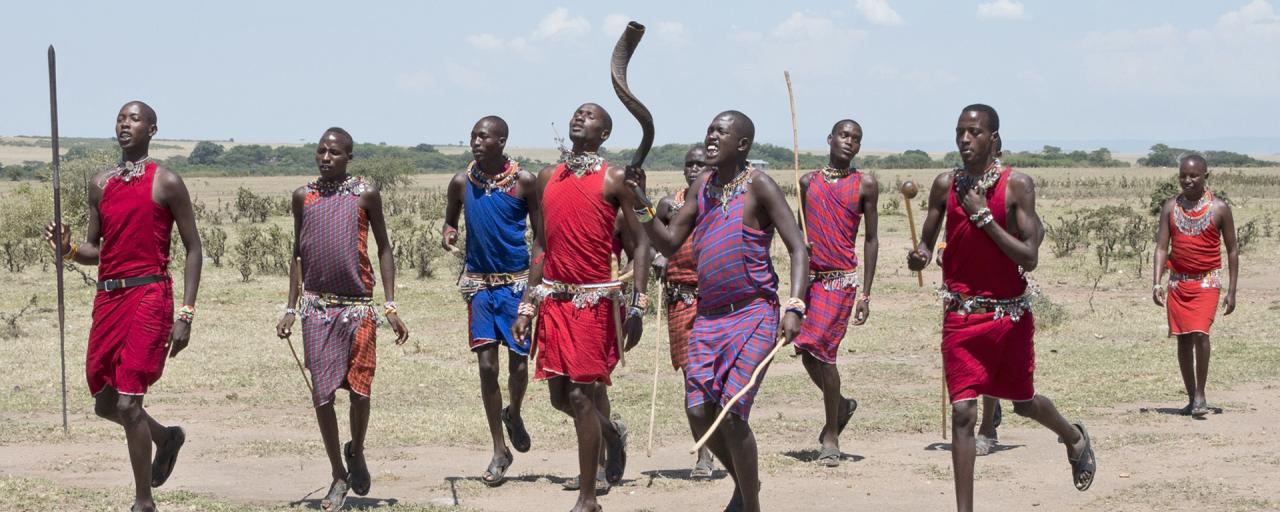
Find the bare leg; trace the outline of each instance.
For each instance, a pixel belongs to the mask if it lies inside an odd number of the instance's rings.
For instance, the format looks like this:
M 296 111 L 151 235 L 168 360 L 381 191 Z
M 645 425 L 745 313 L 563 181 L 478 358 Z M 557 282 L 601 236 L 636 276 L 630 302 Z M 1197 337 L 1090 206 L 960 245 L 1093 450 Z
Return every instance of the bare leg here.
M 522 356 L 512 352 L 508 351 L 509 374 L 508 379 L 508 390 L 510 397 L 510 403 L 508 409 L 510 415 L 514 418 L 519 418 L 524 397 L 528 384 L 528 360 L 527 356 Z
M 983 396 L 982 401 L 982 415 L 981 422 L 978 428 L 978 433 L 989 438 L 995 438 L 997 435 L 997 429 L 994 423 L 995 412 L 999 405 L 999 400 L 988 396 Z
M 1203 406 L 1207 406 L 1205 391 L 1207 380 L 1209 367 L 1211 347 L 1210 346 L 1210 335 L 1201 333 L 1195 333 L 1193 337 L 1195 345 L 1195 388 L 1193 397 L 1193 401 Z
M 1065 418 L 1059 412 L 1049 398 L 1042 395 L 1035 395 L 1030 401 L 1014 402 L 1014 409 L 1017 414 L 1034 420 L 1056 433 L 1066 446 L 1069 459 L 1076 459 L 1083 453 L 1085 446 L 1084 438 L 1080 431 Z
M 363 451 L 371 410 L 371 402 L 369 397 L 352 392 L 350 396 L 351 400 L 349 415 L 351 442 L 354 462 L 361 468 L 367 469 Z
M 710 437 L 705 445 L 720 461 L 735 484 L 734 492 L 730 500 L 730 506 L 725 510 L 741 510 L 743 499 L 741 495 L 741 488 L 738 483 L 739 478 L 727 445 L 719 430 Z M 720 410 L 711 403 L 704 403 L 686 409 L 686 414 L 695 439 L 701 438 L 710 427 Z
M 1188 400 L 1188 406 L 1185 413 L 1190 414 L 1190 405 L 1195 399 L 1198 388 L 1196 378 L 1196 369 L 1194 352 L 1196 347 L 1195 334 L 1182 334 L 1177 336 L 1177 341 L 1178 345 L 1177 352 L 1179 366 L 1181 374 Z
M 342 459 L 338 427 L 333 400 L 316 408 L 316 415 L 325 449 L 328 458 L 331 466 L 331 477 L 334 482 L 347 482 L 347 472 Z
M 747 421 L 742 419 L 735 414 L 729 413 L 725 418 L 720 427 L 719 434 L 728 448 L 729 457 L 732 461 L 737 477 L 736 482 L 738 486 L 737 494 L 741 499 L 742 505 L 741 510 L 745 512 L 759 512 L 761 508 L 759 497 L 758 458 L 756 441 L 753 433 Z
M 148 511 L 156 509 L 151 492 L 152 468 L 152 431 L 149 425 L 148 416 L 143 409 L 143 395 L 126 395 L 120 394 L 115 408 L 119 411 L 119 421 L 124 427 L 135 484 L 135 507 L 139 510 Z
M 507 452 L 501 419 L 502 397 L 498 381 L 499 375 L 499 359 L 498 350 L 499 344 L 491 344 L 476 351 L 479 367 L 480 387 L 483 406 L 491 436 L 493 454 L 493 458 L 505 457 Z
M 124 427 L 117 405 L 120 396 L 114 388 L 107 386 L 95 396 L 95 413 L 100 417 L 111 421 Z M 157 447 L 162 447 L 164 442 L 168 439 L 169 435 L 164 426 L 160 424 L 147 413 L 143 408 L 143 415 Z
M 838 426 L 841 414 L 846 406 L 845 401 L 840 389 L 841 385 L 840 375 L 836 366 L 819 360 L 806 351 L 801 351 L 803 364 L 809 376 L 814 383 L 822 392 L 825 415 L 825 423 L 819 437 L 821 445 L 825 448 L 839 448 L 839 431 Z
M 971 512 L 973 508 L 973 480 L 975 453 L 974 425 L 977 417 L 977 407 L 976 400 L 965 400 L 952 403 L 952 457 L 957 510 L 961 512 Z
M 578 384 L 569 382 L 568 387 L 568 400 L 573 411 L 574 421 L 578 441 L 579 463 L 579 498 L 572 511 L 593 511 L 600 510 L 597 500 L 594 482 L 600 457 L 601 441 L 601 424 L 599 418 L 600 413 L 595 404 L 597 391 L 595 384 Z

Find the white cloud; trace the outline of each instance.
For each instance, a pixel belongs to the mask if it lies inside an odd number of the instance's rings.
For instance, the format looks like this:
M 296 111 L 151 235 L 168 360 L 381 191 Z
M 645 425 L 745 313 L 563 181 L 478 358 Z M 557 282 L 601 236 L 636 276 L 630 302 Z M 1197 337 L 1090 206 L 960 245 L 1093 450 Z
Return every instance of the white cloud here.
M 856 0 L 855 5 L 858 11 L 870 22 L 874 24 L 887 26 L 900 25 L 903 23 L 903 18 L 888 4 L 887 0 Z
M 482 50 L 499 50 L 505 46 L 505 40 L 491 34 L 483 33 L 465 37 L 465 41 L 472 46 Z
M 584 17 L 578 16 L 570 17 L 568 9 L 561 7 L 557 7 L 539 22 L 533 33 L 534 39 L 543 39 L 576 36 L 587 33 L 590 29 L 590 23 Z
M 425 71 L 415 71 L 417 72 L 403 73 L 397 77 L 397 82 L 399 87 L 405 90 L 418 91 L 430 89 L 435 83 L 435 77 L 431 72 Z
M 867 34 L 862 31 L 845 29 L 838 26 L 829 18 L 801 11 L 797 11 L 770 31 L 769 36 L 777 42 L 788 43 L 808 43 L 817 42 L 836 43 L 864 38 Z
M 1023 4 L 1012 0 L 995 0 L 990 2 L 979 4 L 977 8 L 977 18 L 984 19 L 1018 20 L 1027 18 Z
M 470 89 L 488 90 L 492 89 L 492 85 L 485 74 L 481 71 L 455 62 L 450 62 L 447 67 L 446 72 L 446 76 L 451 83 L 460 87 Z
M 844 75 L 847 70 L 837 65 L 833 65 L 830 56 L 834 48 L 856 52 L 857 45 L 868 36 L 865 31 L 847 28 L 847 24 L 838 19 L 805 11 L 797 11 L 770 29 L 763 31 L 747 30 L 740 27 L 732 27 L 728 38 L 753 57 L 734 69 L 735 74 L 752 84 L 760 83 L 763 76 L 771 85 L 784 69 L 793 73 L 823 78 Z
M 1106 32 L 1091 32 L 1086 34 L 1080 43 L 1083 48 L 1111 52 L 1133 50 L 1166 48 L 1178 44 L 1181 36 L 1178 29 L 1171 24 L 1166 24 L 1146 28 L 1118 30 Z
M 1267 0 L 1253 0 L 1248 4 L 1235 11 L 1229 11 L 1221 16 L 1215 26 L 1216 31 L 1226 37 L 1239 40 L 1258 39 L 1265 41 L 1275 41 L 1280 42 L 1280 18 Z

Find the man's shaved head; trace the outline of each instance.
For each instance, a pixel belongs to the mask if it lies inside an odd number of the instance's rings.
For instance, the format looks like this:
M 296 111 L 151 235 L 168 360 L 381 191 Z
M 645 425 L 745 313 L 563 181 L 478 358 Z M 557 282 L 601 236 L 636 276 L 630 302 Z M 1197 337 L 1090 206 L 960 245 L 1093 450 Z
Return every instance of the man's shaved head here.
M 735 133 L 740 136 L 754 141 L 755 129 L 753 121 L 745 114 L 736 110 L 728 110 L 719 114 L 716 118 L 725 118 L 731 120 Z
M 584 108 L 586 107 L 593 108 L 601 114 L 604 130 L 610 132 L 612 128 L 612 120 L 611 116 L 605 108 L 598 104 L 589 102 L 582 105 L 580 108 Z
M 496 136 L 505 138 L 509 136 L 509 130 L 507 122 L 502 118 L 496 115 L 488 115 L 478 120 L 475 125 L 476 128 L 486 124 L 490 125 Z
M 834 124 L 831 129 L 831 134 L 834 134 L 838 132 L 841 125 L 848 123 L 852 124 L 860 129 L 862 128 L 860 124 L 855 121 L 851 119 L 842 119 Z
M 1202 155 L 1194 153 L 1183 155 L 1179 160 L 1179 168 L 1195 167 L 1207 171 L 1207 162 Z
M 122 110 L 134 105 L 138 106 L 143 116 L 149 124 L 154 125 L 157 123 L 157 115 L 154 109 L 145 102 L 139 100 L 135 100 L 127 103 L 122 106 L 121 109 Z
M 344 142 L 344 146 L 348 154 L 353 153 L 354 143 L 352 136 L 343 128 L 334 126 L 327 129 L 322 136 L 321 140 L 332 136 Z

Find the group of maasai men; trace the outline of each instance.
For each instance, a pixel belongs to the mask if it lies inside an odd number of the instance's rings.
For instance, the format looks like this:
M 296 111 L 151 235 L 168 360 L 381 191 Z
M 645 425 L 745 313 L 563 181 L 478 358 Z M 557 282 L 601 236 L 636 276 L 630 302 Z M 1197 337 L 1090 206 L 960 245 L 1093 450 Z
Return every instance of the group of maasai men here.
M 572 418 L 578 441 L 578 476 L 565 486 L 579 491 L 574 511 L 602 510 L 596 496 L 621 480 L 627 464 L 627 427 L 611 414 L 608 390 L 615 365 L 641 339 L 650 266 L 660 272 L 673 367 L 684 373 L 688 423 L 695 439 L 711 433 L 690 474 L 709 478 L 718 458 L 736 486 L 725 510 L 760 511 L 757 445 L 748 420 L 768 355 L 781 340 L 792 341 L 823 400 L 824 424 L 818 435 L 819 463 L 833 467 L 842 461 L 839 439 L 859 404 L 843 395 L 835 359 L 849 323 L 867 322 L 878 251 L 876 178 L 852 166 L 864 136 L 860 124 L 847 118 L 831 127 L 829 164 L 801 178 L 802 227 L 774 179 L 747 163 L 755 132 L 751 118 L 733 109 L 717 115 L 685 160 L 685 188 L 650 205 L 642 169 L 613 167 L 597 153 L 613 128 L 608 112 L 589 102 L 574 111 L 562 162 L 532 174 L 504 153 L 509 127 L 496 115 L 477 121 L 469 137 L 474 161 L 450 180 L 441 243 L 448 252 L 466 251 L 458 285 L 468 308 L 469 346 L 478 359 L 482 401 L 492 440 L 492 459 L 480 479 L 499 486 L 514 460 L 506 438 L 522 454 L 532 447 L 521 413 L 530 357 L 535 359 L 534 378 L 547 381 L 552 406 Z M 1044 230 L 1035 208 L 1034 181 L 1000 163 L 999 115 L 988 105 L 964 107 L 954 135 L 964 165 L 938 175 L 931 187 L 921 243 L 907 254 L 907 266 L 918 272 L 934 260 L 942 267 L 944 310 L 941 348 L 953 417 L 952 454 L 958 510 L 972 510 L 974 454 L 994 448 L 1001 399 L 1054 432 L 1065 446 L 1074 486 L 1086 491 L 1096 475 L 1095 453 L 1086 427 L 1063 417 L 1048 398 L 1035 392 L 1031 271 L 1035 270 Z M 92 178 L 85 241 L 72 244 L 69 227 L 49 224 L 44 237 L 70 261 L 100 267 L 85 372 L 98 415 L 124 426 L 135 482 L 135 511 L 156 510 L 150 490 L 167 482 L 186 437 L 182 427 L 160 425 L 142 407 L 147 390 L 189 342 L 203 255 L 189 195 L 182 179 L 147 156 L 158 123 L 154 109 L 137 101 L 124 105 L 115 122 L 122 160 Z M 351 135 L 337 127 L 325 130 L 316 147 L 317 179 L 293 192 L 294 245 L 287 307 L 277 326 L 278 337 L 290 338 L 295 318 L 300 318 L 313 401 L 333 480 L 321 507 L 338 511 L 349 492 L 365 496 L 372 482 L 364 451 L 376 357 L 376 327 L 385 319 L 401 344 L 410 336 L 394 300 L 395 267 L 378 188 L 346 171 L 355 147 Z M 1206 160 L 1193 154 L 1179 161 L 1180 194 L 1164 203 L 1158 235 L 1152 299 L 1168 308 L 1169 336 L 1178 336 L 1178 356 L 1189 399 L 1184 414 L 1202 418 L 1210 409 L 1205 398 L 1211 326 L 1220 296 L 1221 243 L 1227 244 L 1230 276 L 1225 313 L 1234 310 L 1238 257 L 1231 208 L 1206 189 Z M 182 302 L 175 319 L 169 264 L 170 232 L 175 223 L 186 251 Z M 789 299 L 781 300 L 769 248 L 776 233 L 787 247 L 791 272 Z M 333 401 L 338 388 L 350 391 L 350 441 L 341 444 Z M 368 232 L 376 239 L 384 299 L 380 315 L 373 299 L 375 279 L 368 251 Z M 507 348 L 509 404 L 504 406 L 498 379 L 500 347 Z M 984 418 L 976 440 L 977 398 L 984 397 Z M 465 218 L 465 249 L 458 248 L 460 215 Z M 858 230 L 864 235 L 862 263 L 856 255 Z M 945 243 L 934 246 L 945 221 Z

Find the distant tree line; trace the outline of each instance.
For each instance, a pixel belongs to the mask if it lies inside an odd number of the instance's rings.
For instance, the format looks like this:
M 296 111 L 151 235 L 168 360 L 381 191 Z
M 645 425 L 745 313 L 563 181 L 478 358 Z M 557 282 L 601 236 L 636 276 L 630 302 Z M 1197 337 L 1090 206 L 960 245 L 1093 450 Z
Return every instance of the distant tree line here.
M 1004 163 L 1017 167 L 1128 167 L 1129 163 L 1115 159 L 1106 147 L 1091 152 L 1079 151 L 1064 152 L 1060 147 L 1044 146 L 1041 152 L 1006 152 L 1002 159 Z M 922 169 L 955 167 L 961 163 L 959 153 L 953 151 L 936 160 L 923 150 L 913 149 L 898 154 L 858 156 L 854 161 L 857 168 L 877 169 Z M 652 169 L 683 169 L 685 155 L 692 144 L 666 144 L 653 147 L 646 160 L 645 167 Z M 755 143 L 751 153 L 752 158 L 766 161 L 772 169 L 794 167 L 793 150 L 768 143 Z M 827 164 L 827 155 L 802 152 L 799 159 L 801 169 L 815 169 Z M 613 160 L 628 161 L 635 152 L 631 148 L 605 154 Z
M 1215 150 L 1197 151 L 1187 149 L 1170 147 L 1164 144 L 1157 144 L 1152 146 L 1147 156 L 1138 160 L 1139 166 L 1154 167 L 1176 167 L 1180 158 L 1185 154 L 1197 153 L 1204 157 L 1210 166 L 1235 167 L 1269 167 L 1280 166 L 1280 162 L 1261 160 L 1239 153 Z

